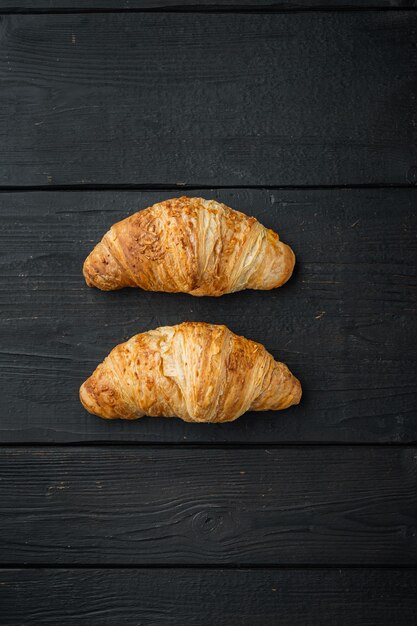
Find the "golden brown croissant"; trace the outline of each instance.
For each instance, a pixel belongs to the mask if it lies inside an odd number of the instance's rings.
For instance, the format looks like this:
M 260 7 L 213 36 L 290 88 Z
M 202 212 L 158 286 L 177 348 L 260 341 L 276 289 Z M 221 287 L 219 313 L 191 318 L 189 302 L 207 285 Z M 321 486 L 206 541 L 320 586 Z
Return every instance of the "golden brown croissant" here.
M 115 347 L 80 389 L 80 401 L 89 412 L 110 419 L 114 418 L 135 419 L 146 415 L 170 417 L 177 416 L 187 422 L 225 422 L 234 420 L 247 411 L 280 410 L 299 403 L 301 396 L 301 385 L 284 364 L 275 361 L 262 345 L 234 334 L 227 327 L 202 323 L 185 323 L 171 327 L 163 327 L 134 336 L 128 341 Z
M 290 247 L 279 241 L 277 234 L 261 225 L 258 221 L 213 200 L 208 201 L 201 198 L 182 197 L 165 201 L 137 213 L 113 225 L 85 261 L 83 271 L 87 284 L 103 290 L 113 290 L 125 287 L 137 287 L 151 291 L 184 292 L 197 296 L 216 296 L 249 288 L 267 290 L 280 286 L 288 280 L 292 273 L 296 257 Z

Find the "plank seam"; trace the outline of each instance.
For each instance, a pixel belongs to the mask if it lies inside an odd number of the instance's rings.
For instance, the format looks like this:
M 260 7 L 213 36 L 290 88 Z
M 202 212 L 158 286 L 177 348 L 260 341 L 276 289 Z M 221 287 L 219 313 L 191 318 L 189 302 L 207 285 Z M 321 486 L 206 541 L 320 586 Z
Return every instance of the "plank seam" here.
M 219 14 L 271 14 L 332 13 L 399 12 L 410 12 L 417 11 L 417 7 L 367 6 L 360 7 L 344 6 L 331 7 L 327 6 L 285 8 L 281 6 L 232 6 L 204 5 L 197 5 L 189 7 L 179 6 L 175 7 L 123 8 L 71 8 L 58 8 L 54 9 L 42 8 L 21 9 L 17 8 L 4 8 L 0 11 L 0 15 L 49 15 L 72 14 L 108 14 L 131 13 L 172 13 Z
M 357 569 L 364 570 L 406 570 L 417 571 L 417 565 L 368 564 L 364 565 L 358 564 L 295 564 L 229 564 L 171 564 L 141 564 L 137 565 L 133 564 L 116 564 L 112 563 L 108 564 L 99 563 L 95 564 L 53 563 L 20 563 L 0 563 L 0 571 L 5 569 L 14 570 L 36 570 L 43 569 L 62 570 L 66 569 L 79 570 L 171 570 L 175 569 L 180 570 L 338 570 L 342 569 L 347 570 L 353 570 Z
M 276 450 L 290 448 L 328 448 L 332 447 L 345 448 L 388 448 L 417 449 L 417 442 L 378 442 L 374 443 L 358 442 L 354 443 L 344 442 L 303 442 L 274 443 L 226 442 L 221 443 L 215 442 L 192 442 L 188 443 L 170 442 L 143 442 L 121 441 L 85 441 L 77 442 L 71 441 L 69 442 L 25 442 L 0 442 L 0 449 L 22 449 L 26 448 L 33 449 L 63 449 L 68 448 L 72 449 L 81 448 L 129 448 L 133 449 L 146 448 L 161 449 L 170 448 L 174 448 L 182 450 L 187 449 L 194 449 L 198 450 L 205 449 L 216 450 L 241 449 Z
M 101 191 L 164 191 L 215 190 L 222 189 L 227 190 L 234 189 L 238 190 L 242 189 L 249 190 L 308 190 L 315 191 L 338 190 L 343 190 L 402 189 L 417 190 L 417 185 L 404 183 L 388 184 L 378 183 L 329 185 L 222 185 L 168 183 L 164 184 L 102 184 L 46 185 L 22 186 L 0 186 L 0 193 L 55 192 L 60 191 L 71 192 L 90 191 L 94 192 Z

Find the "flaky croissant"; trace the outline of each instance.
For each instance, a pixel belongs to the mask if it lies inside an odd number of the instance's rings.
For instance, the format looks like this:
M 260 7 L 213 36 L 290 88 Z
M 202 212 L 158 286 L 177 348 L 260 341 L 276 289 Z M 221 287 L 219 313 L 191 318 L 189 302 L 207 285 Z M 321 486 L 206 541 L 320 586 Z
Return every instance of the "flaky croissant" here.
M 138 287 L 150 291 L 185 292 L 197 296 L 216 296 L 245 289 L 270 290 L 286 282 L 292 273 L 296 257 L 290 247 L 281 242 L 275 232 L 262 226 L 258 221 L 213 200 L 208 201 L 201 198 L 182 197 L 169 200 L 156 204 L 113 225 L 86 259 L 83 270 L 87 284 L 103 290 L 113 290 L 125 287 Z
M 188 422 L 226 422 L 234 420 L 247 411 L 280 410 L 299 403 L 302 391 L 300 383 L 283 363 L 276 362 L 261 344 L 236 335 L 224 326 L 201 323 L 185 323 L 171 327 L 162 327 L 135 336 L 125 343 L 116 346 L 80 388 L 80 401 L 89 412 L 108 419 L 116 418 L 135 419 L 145 415 L 170 417 L 177 416 Z

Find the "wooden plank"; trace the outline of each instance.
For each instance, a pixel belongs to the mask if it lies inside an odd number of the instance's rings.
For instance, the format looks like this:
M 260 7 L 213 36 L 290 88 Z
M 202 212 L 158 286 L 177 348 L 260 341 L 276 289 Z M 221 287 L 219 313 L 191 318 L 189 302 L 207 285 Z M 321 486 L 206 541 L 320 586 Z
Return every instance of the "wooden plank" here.
M 260 12 L 274 10 L 295 10 L 313 8 L 350 9 L 384 8 L 410 8 L 416 6 L 416 0 L 407 0 L 405 4 L 403 0 L 264 0 L 260 2 L 256 0 L 86 0 L 2 0 L 0 4 L 0 11 L 66 11 L 77 10 L 88 11 L 93 9 L 98 10 L 102 9 L 119 11 L 136 10 L 140 11 L 153 10 L 182 11 L 180 10 L 234 11 L 255 10 Z
M 127 440 L 131 441 L 260 442 L 411 442 L 417 439 L 416 351 L 416 190 L 329 190 L 325 191 L 235 190 L 192 190 L 188 194 L 213 197 L 258 218 L 293 246 L 299 260 L 294 277 L 284 288 L 270 292 L 244 292 L 219 298 L 196 298 L 183 294 L 148 293 L 138 290 L 104 293 L 86 287 L 81 272 L 84 257 L 113 222 L 176 192 L 56 192 L 4 193 L 0 195 L 1 278 L 0 303 L 0 371 L 3 390 L 0 435 L 2 442 Z M 78 387 L 112 347 L 135 333 L 188 320 L 227 324 L 233 331 L 263 343 L 277 358 L 286 362 L 303 383 L 304 395 L 301 405 L 280 413 L 251 413 L 228 425 L 197 425 L 159 418 L 144 418 L 135 422 L 107 422 L 87 414 L 78 402 Z
M 331 626 L 353 626 L 408 626 L 417 622 L 417 572 L 413 570 L 332 569 L 294 570 L 262 570 L 112 569 L 81 570 L 77 569 L 2 569 L 0 573 L 0 598 L 3 620 L 10 626 L 60 625 L 118 626 L 157 625 L 178 626 L 218 626 L 223 623 L 232 626 Z
M 396 447 L 291 447 L 260 449 L 232 447 L 221 449 L 167 446 L 162 448 L 109 446 L 98 448 L 3 448 L 0 460 L 0 501 L 2 505 L 0 524 L 0 549 L 3 563 L 151 565 L 220 564 L 415 565 L 417 561 L 417 449 Z
M 417 13 L 391 10 L 386 12 L 248 14 L 132 13 L 33 15 L 5 15 L 1 21 L 0 76 L 0 185 L 109 184 L 150 184 L 266 185 L 405 184 L 417 181 L 417 125 L 415 121 L 416 32 Z

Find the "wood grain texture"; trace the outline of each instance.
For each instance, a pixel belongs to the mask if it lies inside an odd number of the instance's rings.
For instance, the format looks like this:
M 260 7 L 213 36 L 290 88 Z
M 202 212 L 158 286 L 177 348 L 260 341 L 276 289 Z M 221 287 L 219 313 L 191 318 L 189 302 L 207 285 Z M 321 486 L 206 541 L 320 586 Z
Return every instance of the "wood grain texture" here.
M 5 15 L 0 21 L 0 163 L 0 185 L 109 184 L 156 184 L 261 185 L 404 184 L 417 182 L 417 130 L 415 107 L 417 60 L 416 34 L 417 14 L 412 11 L 259 14 L 119 13 L 50 15 Z
M 0 573 L 0 601 L 3 619 L 10 626 L 68 625 L 85 626 L 153 626 L 157 625 L 176 626 L 255 626 L 352 626 L 409 626 L 417 622 L 417 570 L 322 569 L 304 570 L 244 570 L 130 569 L 100 570 L 2 569 Z
M 62 564 L 173 564 L 177 565 L 192 564 L 310 564 L 413 565 L 417 563 L 417 449 L 394 447 L 291 447 L 261 449 L 245 448 L 209 449 L 170 446 L 162 448 L 119 446 L 90 448 L 5 448 L 0 459 L 0 501 L 2 505 L 0 524 L 0 549 L 3 563 Z
M 350 8 L 354 9 L 379 8 L 408 8 L 416 6 L 416 0 L 259 0 L 124 0 L 75 0 L 0 0 L 0 11 L 40 11 L 101 10 L 99 9 L 120 11 L 127 10 L 140 10 L 195 11 L 235 11 L 254 10 L 259 11 L 304 9 L 315 8 L 328 8 L 334 10 Z
M 137 290 L 104 293 L 86 287 L 81 271 L 84 258 L 113 222 L 176 192 L 54 192 L 4 193 L 0 195 L 1 278 L 0 305 L 0 372 L 3 389 L 0 434 L 2 442 L 128 440 L 132 441 L 259 442 L 411 442 L 417 439 L 416 353 L 416 210 L 417 190 L 272 191 L 268 190 L 196 190 L 189 193 L 219 200 L 256 217 L 267 226 L 276 229 L 298 254 L 295 274 L 286 286 L 270 292 L 247 291 L 218 298 L 197 298 L 184 294 L 151 293 Z M 163 325 L 172 325 L 186 320 L 227 324 L 232 331 L 263 343 L 274 357 L 285 362 L 303 384 L 304 394 L 301 405 L 282 412 L 246 414 L 233 424 L 217 425 L 186 424 L 176 419 L 146 418 L 130 423 L 118 421 L 109 423 L 87 414 L 78 401 L 78 388 L 113 346 L 137 333 Z

